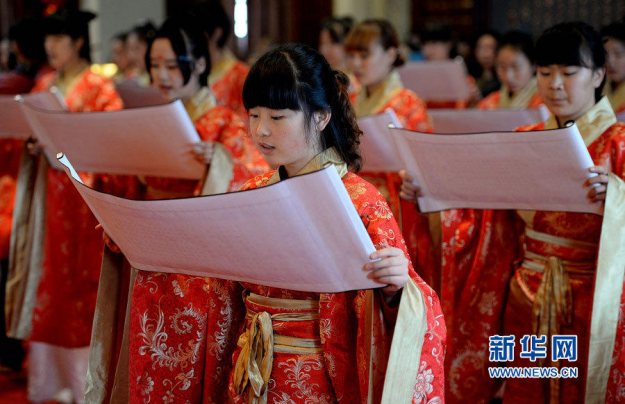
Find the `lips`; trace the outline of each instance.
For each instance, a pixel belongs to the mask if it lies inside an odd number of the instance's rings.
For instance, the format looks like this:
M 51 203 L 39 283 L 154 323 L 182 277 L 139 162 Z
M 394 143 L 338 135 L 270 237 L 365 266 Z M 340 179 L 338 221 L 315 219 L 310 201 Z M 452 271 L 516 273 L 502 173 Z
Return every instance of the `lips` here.
M 271 153 L 274 149 L 275 151 L 275 147 L 266 143 L 262 142 L 259 142 L 258 145 L 259 150 L 263 153 L 266 154 Z

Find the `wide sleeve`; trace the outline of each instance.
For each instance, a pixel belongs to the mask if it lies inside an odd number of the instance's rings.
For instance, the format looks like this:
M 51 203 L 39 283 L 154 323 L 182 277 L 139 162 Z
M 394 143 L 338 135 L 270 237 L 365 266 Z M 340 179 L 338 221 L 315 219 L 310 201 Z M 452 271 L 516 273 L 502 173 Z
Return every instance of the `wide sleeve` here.
M 243 121 L 233 112 L 226 108 L 220 107 L 216 107 L 197 121 L 196 126 L 202 140 L 218 142 L 228 151 L 232 161 L 233 178 L 229 188 L 230 191 L 239 189 L 247 180 L 268 170 L 268 165 L 253 144 Z
M 372 383 L 373 401 L 378 403 L 382 394 L 390 344 L 393 335 L 396 310 L 384 306 L 381 290 L 364 290 L 353 292 L 321 295 L 320 314 L 321 337 L 326 362 L 337 397 L 353 397 L 353 401 L 366 403 L 369 390 L 369 379 Z M 435 293 L 414 271 L 411 262 L 409 266 L 410 277 L 421 293 L 426 306 L 426 319 L 427 327 L 422 347 L 420 363 L 414 365 L 415 391 L 414 402 L 426 402 L 437 397 L 442 398 L 444 389 L 444 375 L 443 370 L 446 330 L 438 298 Z M 407 248 L 397 224 L 386 201 L 373 186 L 352 175 L 344 183 L 376 249 L 390 246 L 400 248 L 408 258 Z M 415 328 L 420 319 L 414 318 Z M 355 352 L 350 349 L 356 341 Z M 358 379 L 358 384 L 351 382 Z
M 413 92 L 409 90 L 404 89 L 391 99 L 388 104 L 384 109 L 391 108 L 395 111 L 399 119 L 406 129 L 424 132 L 431 132 L 432 128 L 431 121 L 427 112 L 427 108 L 426 103 Z
M 228 380 L 232 365 L 232 355 L 237 345 L 237 340 L 243 328 L 246 312 L 242 297 L 243 287 L 237 282 L 211 278 L 209 282 L 206 351 L 206 355 L 204 375 L 204 402 L 211 403 L 223 403 L 228 402 Z

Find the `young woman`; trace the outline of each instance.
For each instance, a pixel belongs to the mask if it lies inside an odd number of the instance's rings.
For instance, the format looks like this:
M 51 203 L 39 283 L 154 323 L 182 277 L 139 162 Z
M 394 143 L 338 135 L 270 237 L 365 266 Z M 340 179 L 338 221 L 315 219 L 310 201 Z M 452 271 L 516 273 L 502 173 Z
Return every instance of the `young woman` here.
M 473 56 L 468 62 L 468 68 L 469 72 L 475 80 L 475 82 L 482 96 L 486 96 L 500 87 L 500 83 L 496 74 L 495 66 L 496 50 L 498 48 L 499 34 L 494 31 L 487 31 L 480 34 L 475 42 Z
M 604 27 L 601 31 L 607 56 L 607 83 L 603 92 L 608 98 L 616 113 L 625 112 L 625 19 L 624 21 L 616 22 Z
M 226 45 L 231 34 L 232 28 L 230 18 L 219 1 L 201 3 L 193 8 L 191 13 L 201 20 L 204 33 L 207 39 L 208 51 L 212 64 L 208 79 L 209 86 L 219 105 L 225 106 L 237 113 L 243 121 L 247 122 L 247 113 L 244 108 L 241 96 L 244 81 L 249 71 L 249 66 L 236 58 Z
M 63 171 L 48 168 L 45 175 L 47 183 L 44 194 L 35 193 L 34 198 L 45 198 L 45 218 L 42 224 L 44 229 L 41 274 L 33 311 L 31 341 L 29 360 L 29 399 L 36 402 L 52 400 L 61 389 L 70 389 L 74 400 L 79 402 L 83 401 L 87 360 L 102 253 L 102 232 L 95 229 L 97 222 Z M 43 76 L 36 84 L 33 91 L 47 91 L 53 86 L 60 90 L 70 111 L 77 112 L 110 111 L 122 108 L 122 102 L 115 90 L 112 82 L 91 72 L 90 65 L 88 22 L 95 17 L 91 12 L 62 11 L 44 20 L 45 46 L 49 63 L 56 71 Z M 85 174 L 84 179 L 98 188 L 114 192 L 113 184 L 102 182 L 104 177 Z
M 505 274 L 507 266 L 512 274 L 507 293 L 503 330 L 486 329 L 483 335 L 471 328 L 468 332 L 482 336 L 482 341 L 474 340 L 475 346 L 483 346 L 477 358 L 481 362 L 482 374 L 486 375 L 488 335 L 514 335 L 518 346 L 523 335 L 547 335 L 546 347 L 550 347 L 552 335 L 577 335 L 577 361 L 570 365 L 579 368 L 578 379 L 506 379 L 503 402 L 571 402 L 583 397 L 587 373 L 591 315 L 593 311 L 594 281 L 602 220 L 602 216 L 567 212 L 517 211 L 516 218 L 503 215 L 494 218 L 490 226 L 492 233 L 481 238 L 479 242 L 469 246 L 457 243 L 462 252 L 448 258 L 459 262 L 464 255 L 477 257 L 470 267 L 464 265 L 470 273 L 460 275 L 488 282 L 489 274 Z M 539 93 L 552 115 L 546 122 L 519 128 L 524 131 L 558 128 L 570 121 L 575 121 L 596 166 L 591 171 L 600 174 L 584 185 L 590 186 L 589 197 L 595 201 L 605 198 L 607 171 L 621 177 L 625 177 L 625 125 L 617 122 L 607 98 L 601 96 L 605 72 L 605 55 L 599 34 L 586 23 L 577 22 L 556 25 L 543 33 L 536 43 L 537 84 Z M 619 325 L 609 387 L 607 395 L 604 387 L 590 386 L 593 395 L 609 401 L 623 399 L 618 387 L 623 381 L 622 339 L 623 327 L 621 317 Z M 487 319 L 502 316 L 501 305 L 493 305 L 493 297 L 484 292 L 481 297 L 463 292 L 467 299 L 464 303 L 477 302 L 476 311 Z M 568 363 L 533 362 L 520 358 L 518 352 L 510 366 L 568 366 Z M 468 385 L 465 389 L 468 395 L 457 400 L 489 400 L 489 395 L 473 396 L 476 390 Z M 407 177 L 402 186 L 402 195 L 414 197 L 416 190 Z M 476 351 L 467 346 L 466 357 L 470 358 Z M 450 223 L 450 232 L 459 230 L 458 223 Z M 606 369 L 610 366 L 609 361 L 599 365 Z M 516 251 L 522 259 L 515 264 Z M 467 361 L 466 367 L 475 366 L 475 362 Z M 460 384 L 468 379 L 460 376 Z M 465 284 L 457 290 L 466 290 Z
M 510 108 L 534 108 L 542 104 L 536 85 L 534 59 L 533 41 L 530 35 L 519 31 L 511 31 L 504 34 L 498 43 L 495 62 L 495 69 L 501 85 L 501 89 L 490 94 L 478 103 L 478 108 L 485 109 Z
M 399 41 L 395 30 L 389 22 L 384 20 L 367 20 L 355 26 L 344 43 L 348 56 L 348 66 L 362 86 L 361 90 L 354 103 L 354 109 L 358 118 L 381 113 L 390 108 L 394 111 L 405 128 L 409 129 L 430 132 L 431 128 L 425 104 L 413 91 L 404 88 L 395 68 L 404 64 L 405 60 L 399 51 Z M 398 215 L 399 207 L 399 199 L 398 194 L 400 181 L 396 173 L 387 172 L 383 173 L 366 173 L 365 178 L 373 184 L 388 201 L 394 213 Z
M 319 35 L 319 51 L 326 59 L 332 68 L 347 73 L 350 80 L 350 99 L 353 103 L 361 89 L 361 85 L 352 74 L 349 73 L 349 69 L 347 63 L 347 56 L 345 50 L 344 43 L 348 35 L 354 24 L 352 17 L 331 17 L 322 21 L 321 29 Z
M 267 53 L 253 66 L 244 86 L 243 98 L 250 117 L 250 131 L 255 143 L 270 163 L 280 169 L 251 180 L 243 189 L 263 187 L 294 176 L 305 174 L 331 164 L 335 166 L 377 250 L 371 257 L 381 259 L 375 263 L 363 263 L 363 274 L 384 285 L 382 289 L 329 294 L 309 293 L 266 287 L 250 283 L 212 280 L 209 287 L 208 314 L 200 319 L 206 327 L 206 348 L 193 353 L 205 361 L 203 399 L 210 402 L 246 402 L 253 400 L 272 402 L 313 400 L 330 403 L 346 397 L 353 402 L 379 401 L 386 367 L 389 338 L 392 333 L 398 300 L 405 286 L 417 285 L 417 293 L 425 298 L 426 316 L 412 321 L 421 321 L 426 328 L 426 338 L 408 342 L 420 346 L 420 360 L 412 365 L 410 396 L 401 398 L 421 402 L 442 400 L 443 375 L 442 371 L 445 331 L 436 294 L 414 273 L 397 225 L 384 199 L 372 186 L 349 170 L 357 170 L 361 162 L 357 147 L 360 132 L 347 93 L 348 80 L 344 74 L 333 70 L 319 53 L 303 45 L 286 45 Z M 257 323 L 251 319 L 270 317 L 274 319 L 262 329 L 263 338 L 279 338 L 283 342 L 256 362 L 247 350 L 255 345 L 248 336 Z M 192 392 L 171 389 L 169 384 L 156 383 L 141 392 L 149 392 L 149 397 L 159 397 L 172 391 L 181 400 Z M 189 374 L 189 367 L 178 367 L 178 380 L 185 381 L 200 374 Z M 157 316 L 144 318 L 146 335 L 151 335 Z M 142 345 L 145 354 L 152 354 L 156 339 L 150 338 Z M 157 371 L 168 365 L 154 360 Z M 142 377 L 140 386 L 148 386 L 149 380 Z M 201 387 L 191 384 L 191 388 L 200 394 Z M 260 365 L 260 375 L 253 370 Z M 365 307 L 374 308 L 373 314 Z
M 149 86 L 149 74 L 146 70 L 145 59 L 148 44 L 154 36 L 155 28 L 151 22 L 148 21 L 140 25 L 134 26 L 126 36 L 126 53 L 128 65 L 127 72 L 125 78 L 134 80 L 142 86 Z
M 247 135 L 244 123 L 230 108 L 218 105 L 212 92 L 207 86 L 212 64 L 199 21 L 191 17 L 168 19 L 156 33 L 147 50 L 146 62 L 153 87 L 161 91 L 165 99 L 182 100 L 203 142 L 197 145 L 195 151 L 199 159 L 209 166 L 217 146 L 219 154 L 224 154 L 228 163 L 226 167 L 218 166 L 219 160 L 210 167 L 208 181 L 215 181 L 219 178 L 231 178 L 222 182 L 221 189 L 210 193 L 224 192 L 236 190 L 248 179 L 267 170 L 268 166 Z M 195 181 L 148 178 L 147 199 L 156 199 L 187 196 L 193 195 L 199 184 Z M 225 171 L 218 174 L 218 170 Z
M 239 189 L 248 179 L 266 172 L 269 168 L 247 134 L 245 125 L 232 110 L 218 105 L 207 86 L 210 64 L 205 38 L 197 21 L 187 17 L 167 19 L 156 33 L 154 40 L 149 44 L 146 64 L 152 80 L 152 85 L 160 89 L 166 98 L 183 100 L 202 140 L 195 150 L 197 157 L 209 166 L 207 178 L 203 185 L 197 181 L 151 178 L 145 179 L 148 186 L 146 199 L 155 199 L 191 196 L 198 193 L 222 193 Z M 135 398 L 142 397 L 144 386 L 138 380 L 145 380 L 146 375 L 164 381 L 172 381 L 180 376 L 180 370 L 185 368 L 185 375 L 195 374 L 192 379 L 201 378 L 203 361 L 196 354 L 205 347 L 199 344 L 205 332 L 201 319 L 209 308 L 205 303 L 209 297 L 209 282 L 208 278 L 138 271 L 134 281 L 130 303 L 129 355 L 130 395 Z M 152 338 L 160 338 L 149 330 L 150 325 L 145 321 L 156 317 L 162 318 L 160 332 L 168 336 L 166 341 L 160 342 L 172 347 L 164 353 L 158 345 L 144 346 Z M 189 391 L 187 397 L 193 402 L 199 402 L 201 383 Z M 158 392 L 163 387 L 177 396 L 179 390 L 184 390 L 183 384 L 159 385 Z

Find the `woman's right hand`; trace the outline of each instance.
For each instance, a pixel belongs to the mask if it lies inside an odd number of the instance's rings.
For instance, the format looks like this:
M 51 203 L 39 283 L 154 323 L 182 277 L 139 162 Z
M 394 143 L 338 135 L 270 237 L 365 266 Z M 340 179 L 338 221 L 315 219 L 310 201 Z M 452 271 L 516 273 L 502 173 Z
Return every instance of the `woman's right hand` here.
M 26 146 L 28 151 L 31 156 L 38 156 L 41 152 L 43 147 L 42 146 L 36 139 L 32 138 L 27 141 Z
M 414 184 L 414 178 L 407 173 L 406 170 L 402 170 L 398 172 L 402 180 L 400 191 L 400 198 L 413 202 L 417 202 L 417 197 L 421 196 L 419 186 Z
M 103 232 L 103 237 L 105 245 L 114 253 L 121 253 L 121 250 L 117 244 L 110 238 L 106 232 Z

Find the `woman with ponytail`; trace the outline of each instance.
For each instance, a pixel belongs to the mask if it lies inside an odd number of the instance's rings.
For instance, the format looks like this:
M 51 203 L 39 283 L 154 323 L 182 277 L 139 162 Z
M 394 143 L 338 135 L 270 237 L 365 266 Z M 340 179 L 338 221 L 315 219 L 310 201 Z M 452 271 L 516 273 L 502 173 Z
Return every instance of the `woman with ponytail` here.
M 385 200 L 373 186 L 354 173 L 360 166 L 358 147 L 360 132 L 347 94 L 348 80 L 344 73 L 334 71 L 318 52 L 304 45 L 285 45 L 265 54 L 252 68 L 243 88 L 243 99 L 250 118 L 250 133 L 255 144 L 275 170 L 250 180 L 242 189 L 260 188 L 296 176 L 312 172 L 330 164 L 336 168 L 377 250 L 371 257 L 375 262 L 363 262 L 362 274 L 383 285 L 380 289 L 351 291 L 342 293 L 310 293 L 262 286 L 257 284 L 214 279 L 210 281 L 208 308 L 203 400 L 209 402 L 335 402 L 341 399 L 353 402 L 380 402 L 400 297 L 415 294 L 424 300 L 424 315 L 408 318 L 409 324 L 424 327 L 426 337 L 407 340 L 421 358 L 409 364 L 410 373 L 397 377 L 397 368 L 391 366 L 386 379 L 409 381 L 401 401 L 426 402 L 442 399 L 444 381 L 442 367 L 445 339 L 445 330 L 437 295 L 414 272 L 398 227 Z M 272 353 L 250 355 L 250 351 L 261 348 L 244 336 L 253 334 L 256 314 L 272 317 L 270 326 L 262 330 L 263 338 L 279 337 L 284 342 L 275 345 Z M 398 392 L 389 388 L 385 395 Z

